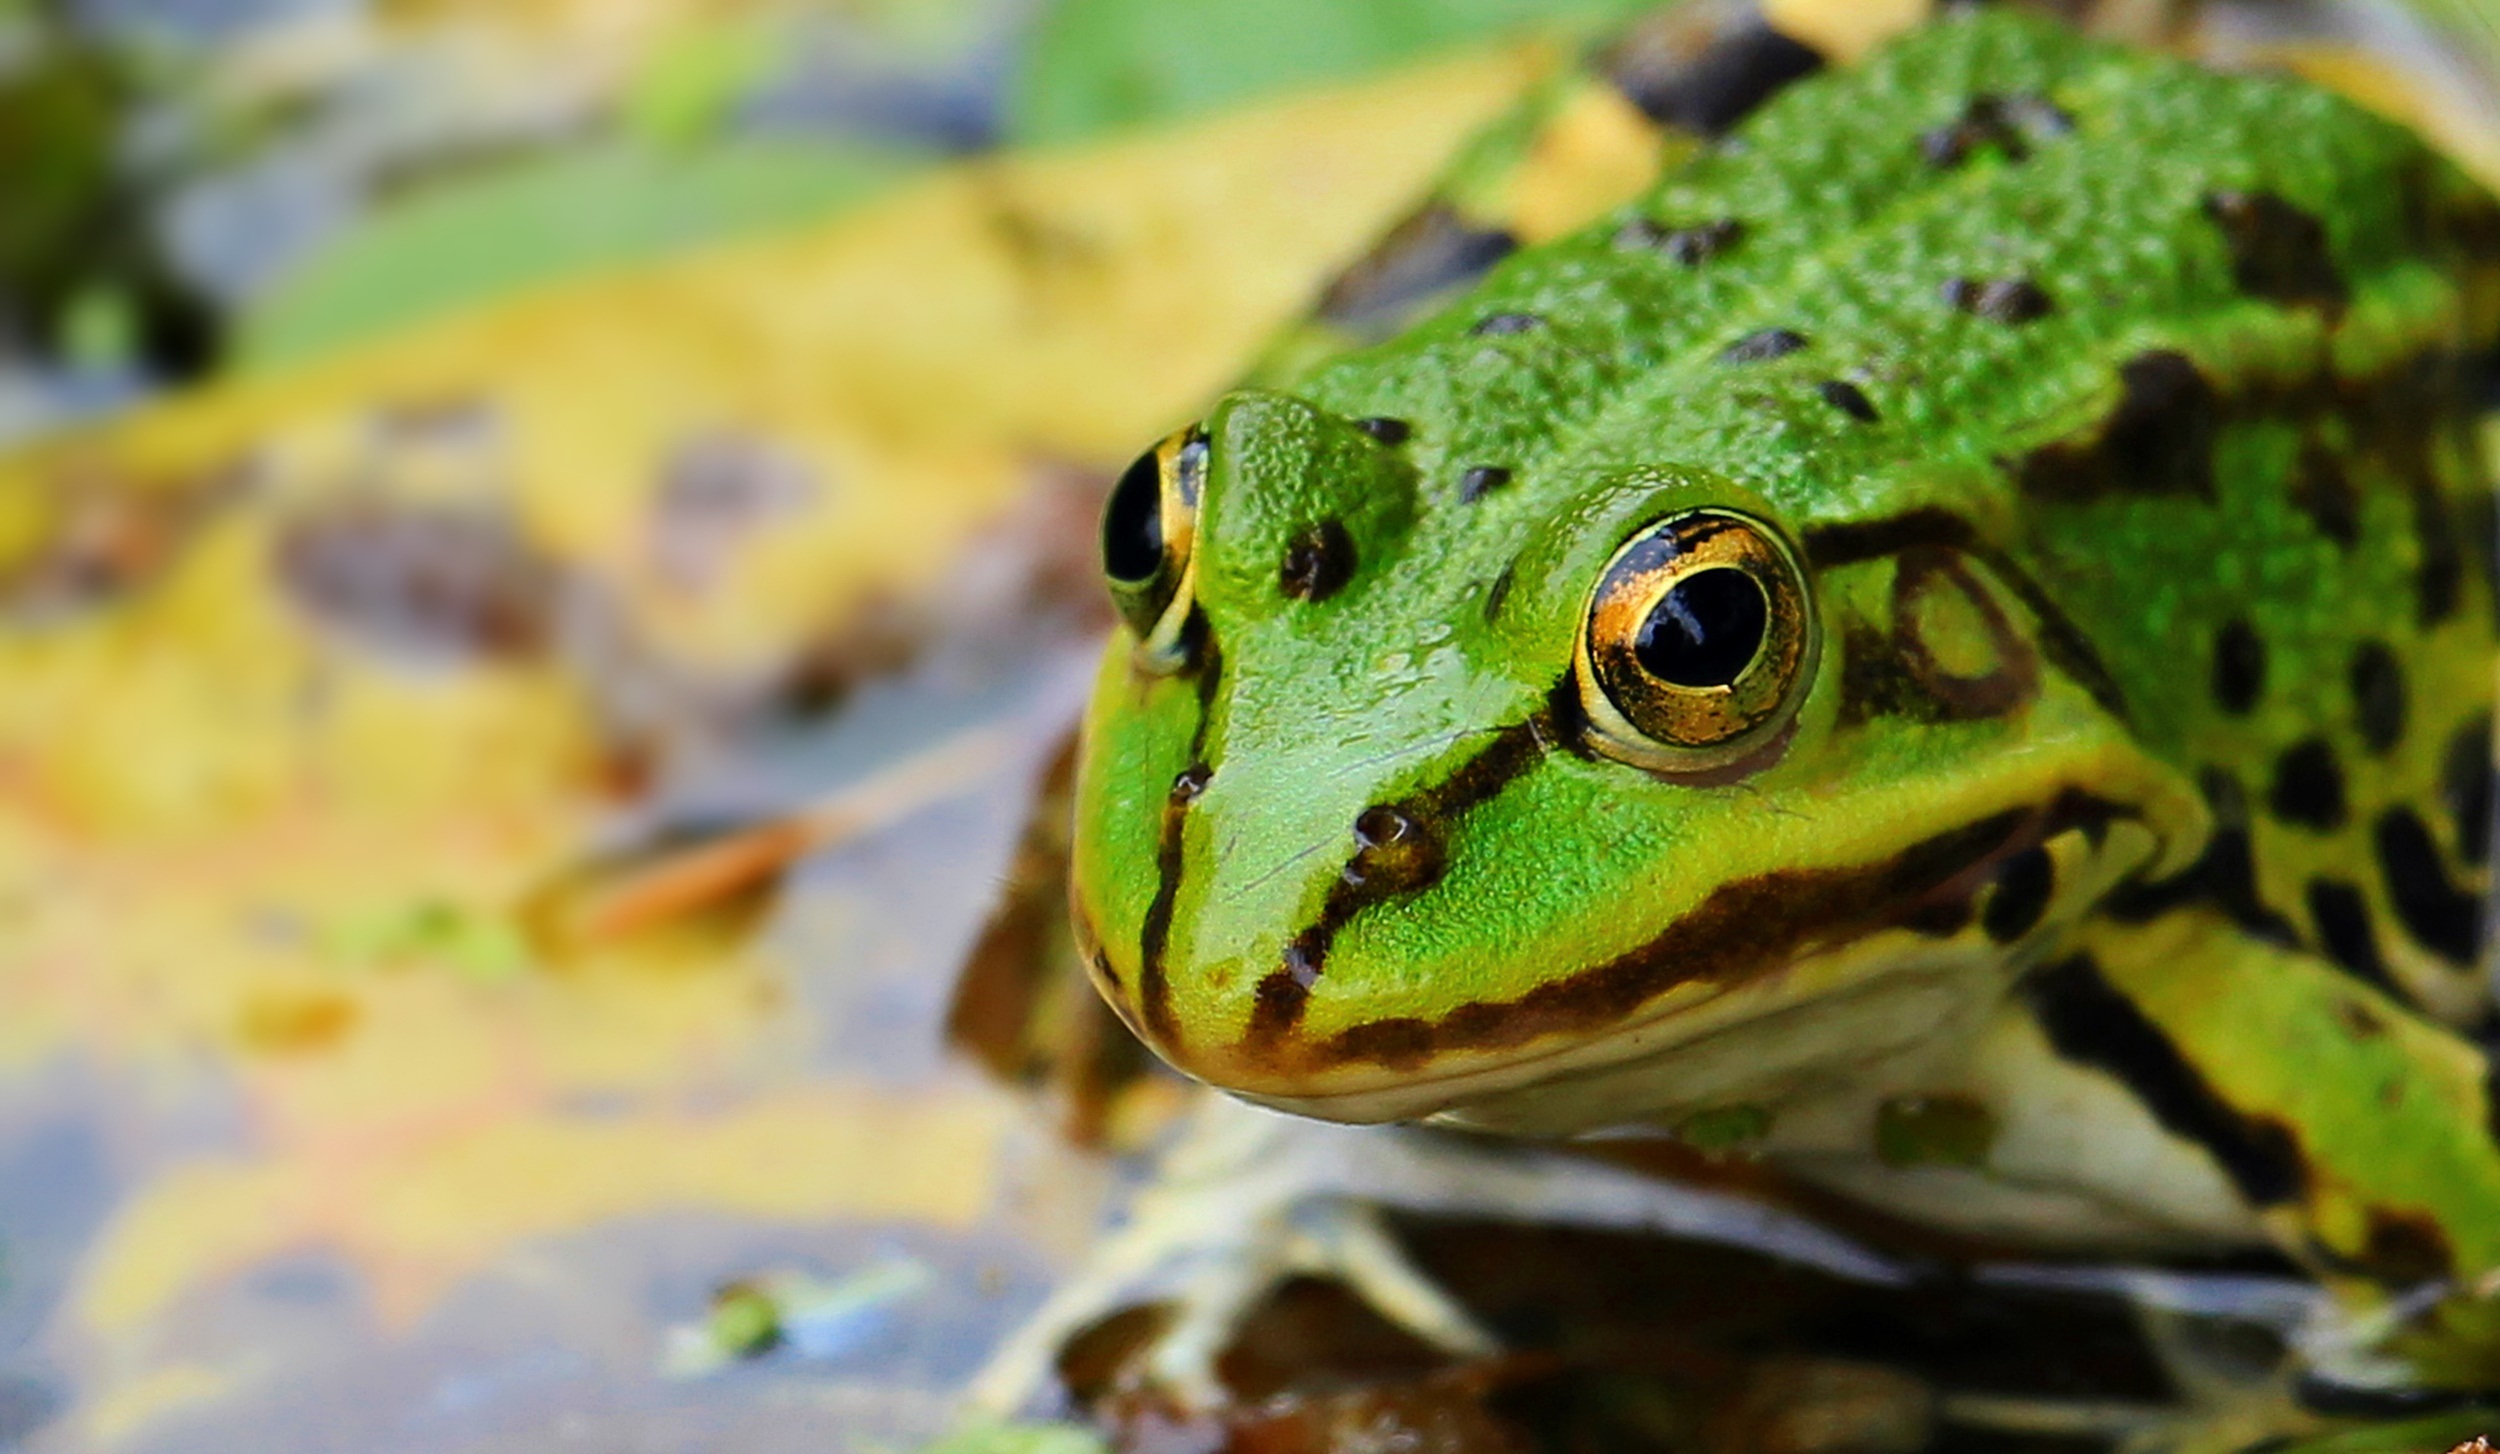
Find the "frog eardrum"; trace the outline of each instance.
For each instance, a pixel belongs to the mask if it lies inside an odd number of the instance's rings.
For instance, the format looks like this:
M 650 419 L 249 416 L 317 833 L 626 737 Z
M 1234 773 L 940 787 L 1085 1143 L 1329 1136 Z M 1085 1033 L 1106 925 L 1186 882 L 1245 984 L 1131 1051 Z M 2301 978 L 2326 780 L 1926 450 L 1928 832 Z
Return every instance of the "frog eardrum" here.
M 1204 428 L 1194 425 L 1171 434 L 1133 462 L 1116 484 L 1106 505 L 1102 529 L 1104 570 L 1119 614 L 1138 638 L 1141 663 L 1175 665 L 1183 655 L 1182 639 L 1193 604 L 1194 544 L 1198 504 L 1207 469 L 1209 446 Z
M 1791 720 L 1814 655 L 1813 611 L 1805 583 L 1793 555 L 1770 526 L 1729 510 L 1697 508 L 1653 524 L 1632 537 L 1610 560 L 1592 592 L 1577 652 L 1578 690 L 1596 748 L 1628 764 L 1670 774 L 1710 770 L 1737 760 L 1771 740 Z

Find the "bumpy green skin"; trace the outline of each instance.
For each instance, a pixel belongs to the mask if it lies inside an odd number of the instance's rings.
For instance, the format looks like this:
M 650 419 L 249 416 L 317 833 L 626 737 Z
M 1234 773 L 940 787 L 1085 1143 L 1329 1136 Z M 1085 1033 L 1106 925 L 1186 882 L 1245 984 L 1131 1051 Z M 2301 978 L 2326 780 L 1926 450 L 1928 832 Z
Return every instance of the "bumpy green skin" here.
M 2317 90 L 2088 44 L 2050 25 L 1989 8 L 1941 20 L 1850 71 L 1793 87 L 1619 218 L 1510 261 L 1451 310 L 1399 340 L 1217 407 L 1195 550 L 1193 655 L 1181 671 L 1141 661 L 1125 633 L 1106 656 L 1080 763 L 1074 904 L 1099 984 L 1130 1024 L 1175 1066 L 1251 1098 L 1334 1119 L 1448 1118 L 1543 1134 L 1618 1126 L 1760 1127 L 1769 1153 L 1915 1214 L 2052 1238 L 2270 1235 L 2322 1271 L 2380 1285 L 2473 1276 L 2500 1264 L 2500 1170 L 2482 1056 L 2453 1028 L 2485 1014 L 2477 914 L 2494 646 L 2488 494 L 2465 367 L 2500 330 L 2500 210 L 2407 134 Z M 1600 569 L 1643 526 L 1695 504 L 1734 508 L 1773 525 L 1807 563 L 1817 655 L 1792 734 L 1732 772 L 1678 781 L 1588 750 L 1573 657 Z M 1431 851 L 1392 874 L 1362 873 L 1352 824 L 1383 804 L 1422 825 Z M 1317 538 L 1345 582 L 1312 600 L 1280 588 L 1289 550 Z M 1806 340 L 1782 357 L 1729 362 L 1730 345 L 1771 328 Z M 1658 238 L 1726 219 L 1715 251 L 1680 258 Z M 1472 500 L 1461 480 L 1478 465 L 1511 473 Z M 1412 425 L 1396 444 L 1354 426 L 1367 417 Z

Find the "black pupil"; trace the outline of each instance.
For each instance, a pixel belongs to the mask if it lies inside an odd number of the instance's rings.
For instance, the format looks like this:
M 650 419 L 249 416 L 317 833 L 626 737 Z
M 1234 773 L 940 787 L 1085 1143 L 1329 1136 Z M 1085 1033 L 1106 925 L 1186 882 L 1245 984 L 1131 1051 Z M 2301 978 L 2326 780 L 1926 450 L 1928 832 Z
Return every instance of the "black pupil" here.
M 1733 568 L 1713 568 L 1688 576 L 1668 591 L 1645 619 L 1635 643 L 1635 657 L 1648 672 L 1671 684 L 1695 688 L 1729 686 L 1743 673 L 1761 647 L 1768 625 L 1768 603 L 1762 588 L 1749 574 Z
M 1160 513 L 1160 463 L 1154 450 L 1140 456 L 1120 478 L 1107 504 L 1103 525 L 1103 546 L 1106 571 L 1113 580 L 1129 583 L 1149 582 L 1163 566 L 1164 538 Z

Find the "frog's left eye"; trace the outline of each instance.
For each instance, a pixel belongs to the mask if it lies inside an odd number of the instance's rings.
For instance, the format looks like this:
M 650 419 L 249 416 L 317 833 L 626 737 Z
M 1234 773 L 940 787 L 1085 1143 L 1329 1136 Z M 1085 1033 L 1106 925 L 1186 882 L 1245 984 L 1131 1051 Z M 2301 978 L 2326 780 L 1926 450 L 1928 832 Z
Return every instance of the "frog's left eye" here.
M 1198 504 L 1207 469 L 1209 446 L 1204 428 L 1194 425 L 1170 435 L 1135 461 L 1116 483 L 1105 509 L 1102 528 L 1104 571 L 1118 610 L 1149 655 L 1174 652 L 1192 606 L 1193 550 Z
M 1809 674 L 1814 629 L 1807 585 L 1791 551 L 1772 527 L 1733 511 L 1705 508 L 1681 513 L 1647 527 L 1625 544 L 1608 563 L 1592 595 L 1577 655 L 1580 697 L 1597 749 L 1620 760 L 1663 773 L 1700 773 L 1735 762 L 1772 740 L 1791 719 Z

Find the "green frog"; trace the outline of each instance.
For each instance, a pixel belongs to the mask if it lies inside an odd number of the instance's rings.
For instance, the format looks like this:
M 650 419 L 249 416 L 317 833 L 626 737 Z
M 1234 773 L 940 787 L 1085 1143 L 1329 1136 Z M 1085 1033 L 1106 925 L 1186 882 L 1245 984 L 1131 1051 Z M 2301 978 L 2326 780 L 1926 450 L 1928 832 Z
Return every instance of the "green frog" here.
M 2310 86 L 2091 42 L 2041 18 L 1979 7 L 1949 13 L 1852 67 L 1788 84 L 1595 226 L 1516 253 L 1411 331 L 1234 392 L 1130 468 L 1106 508 L 1103 565 L 1125 624 L 1104 657 L 1077 759 L 1072 897 L 1078 939 L 1100 992 L 1141 1040 L 1182 1072 L 1260 1105 L 1337 1122 L 1430 1121 L 1533 1138 L 1648 1133 L 1753 1156 L 1891 1214 L 2005 1244 L 2134 1252 L 2270 1243 L 2387 1327 L 2380 1349 L 2414 1385 L 2500 1387 L 2500 1093 L 2483 961 L 2495 647 L 2492 486 L 2476 434 L 2500 318 L 2500 206 L 2404 130 Z

